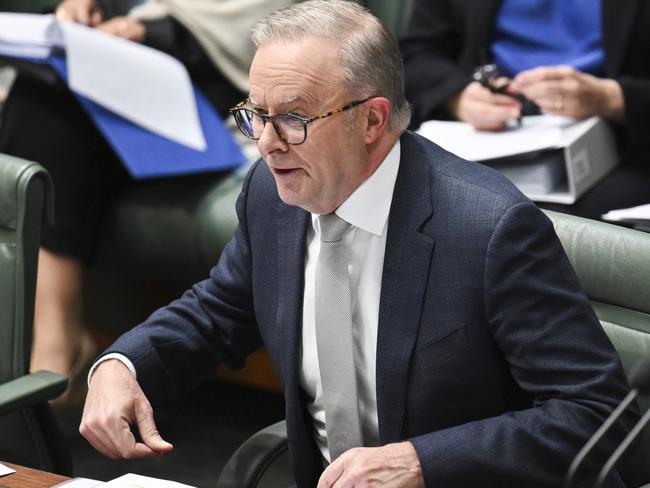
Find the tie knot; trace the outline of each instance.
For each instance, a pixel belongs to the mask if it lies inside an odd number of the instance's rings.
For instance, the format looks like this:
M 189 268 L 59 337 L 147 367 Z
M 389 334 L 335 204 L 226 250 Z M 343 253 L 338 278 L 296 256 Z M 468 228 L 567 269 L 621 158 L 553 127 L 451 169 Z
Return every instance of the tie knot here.
M 334 213 L 319 216 L 321 242 L 337 242 L 341 240 L 344 234 L 351 224 L 342 219 Z

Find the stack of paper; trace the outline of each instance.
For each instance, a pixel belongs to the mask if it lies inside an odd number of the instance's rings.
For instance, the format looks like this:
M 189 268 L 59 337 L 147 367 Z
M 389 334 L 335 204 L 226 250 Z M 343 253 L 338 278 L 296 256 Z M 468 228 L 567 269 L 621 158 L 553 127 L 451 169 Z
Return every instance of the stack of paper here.
M 65 49 L 67 56 L 67 72 L 69 85 L 72 90 L 149 130 L 198 150 L 205 150 L 206 144 L 200 124 L 190 78 L 182 64 L 174 58 L 157 50 L 104 33 L 81 24 L 69 22 L 58 22 L 53 15 L 3 14 L 0 18 L 0 52 L 17 56 L 47 58 L 54 47 Z
M 63 41 L 61 32 L 53 27 L 54 19 L 52 15 L 41 15 L 10 13 L 1 13 L 0 18 L 0 54 L 17 57 L 32 58 L 46 58 L 51 52 L 53 48 L 63 48 Z
M 520 154 L 529 153 L 545 149 L 561 147 L 564 135 L 563 130 L 576 122 L 571 118 L 544 115 L 523 117 L 521 126 L 511 129 L 497 132 L 483 131 L 477 131 L 469 123 L 442 121 L 433 120 L 423 123 L 418 130 L 419 134 L 427 138 L 449 151 L 463 158 L 474 161 L 482 161 Z
M 59 22 L 51 15 L 43 15 L 0 13 L 0 54 L 49 63 L 68 84 L 134 177 L 149 177 L 235 167 L 245 162 L 245 158 L 218 115 L 203 96 L 194 89 L 185 67 L 173 57 L 151 48 L 113 36 L 77 23 Z M 67 58 L 56 54 L 65 51 Z
M 461 122 L 435 121 L 424 122 L 418 131 L 423 136 L 431 140 L 445 149 L 465 159 L 481 162 L 500 171 L 524 193 L 534 199 L 546 202 L 545 197 L 567 190 L 568 182 L 565 148 L 568 142 L 595 122 L 590 119 L 579 121 L 566 117 L 541 115 L 523 117 L 520 126 L 498 132 L 478 131 L 469 124 Z

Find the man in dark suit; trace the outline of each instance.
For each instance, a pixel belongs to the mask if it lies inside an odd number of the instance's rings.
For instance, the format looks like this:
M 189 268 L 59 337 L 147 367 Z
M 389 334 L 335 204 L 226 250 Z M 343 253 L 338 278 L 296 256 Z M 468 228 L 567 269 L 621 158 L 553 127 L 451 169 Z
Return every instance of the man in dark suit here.
M 172 450 L 157 432 L 150 404 L 175 398 L 212 375 L 216 362 L 240 367 L 250 353 L 265 344 L 283 381 L 290 452 L 298 487 L 421 486 L 557 486 L 576 452 L 629 390 L 618 358 L 594 315 L 547 218 L 503 177 L 487 168 L 462 160 L 406 130 L 410 110 L 403 93 L 403 72 L 396 42 L 378 21 L 354 3 L 337 0 L 315 0 L 272 14 L 254 29 L 253 38 L 258 48 L 251 70 L 250 98 L 232 110 L 243 133 L 257 140 L 263 158 L 250 171 L 236 206 L 240 225 L 209 278 L 117 340 L 92 370 L 80 432 L 101 452 L 117 459 Z M 337 457 L 332 450 L 325 377 L 322 372 L 328 358 L 321 355 L 317 261 L 326 243 L 322 219 L 334 216 L 353 225 L 341 238 L 347 254 L 357 391 L 343 392 L 342 400 L 354 395 L 363 439 Z M 637 417 L 631 410 L 615 429 L 620 436 Z M 135 442 L 128 425 L 136 423 L 144 442 Z M 609 487 L 624 486 L 616 473 Z
M 647 203 L 650 198 L 650 65 L 647 61 L 650 44 L 647 28 L 650 18 L 650 3 L 639 0 L 595 0 L 591 2 L 568 2 L 561 0 L 414 0 L 411 22 L 401 44 L 405 64 L 407 97 L 414 105 L 413 125 L 432 119 L 463 120 L 482 130 L 498 130 L 523 112 L 518 100 L 503 94 L 493 93 L 472 79 L 473 72 L 480 65 L 496 63 L 504 76 L 513 80 L 508 90 L 511 94 L 522 94 L 537 104 L 543 113 L 581 118 L 597 115 L 609 120 L 616 133 L 623 162 L 573 206 L 545 205 L 549 208 L 597 219 L 608 210 Z

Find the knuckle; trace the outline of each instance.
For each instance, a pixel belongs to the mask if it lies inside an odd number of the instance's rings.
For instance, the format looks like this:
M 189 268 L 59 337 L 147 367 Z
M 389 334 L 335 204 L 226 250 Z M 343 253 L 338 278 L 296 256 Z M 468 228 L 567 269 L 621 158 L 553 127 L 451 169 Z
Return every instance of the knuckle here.
M 483 119 L 487 119 L 491 117 L 492 113 L 491 109 L 481 107 L 477 110 L 477 114 L 479 118 Z
M 132 452 L 128 449 L 122 446 L 120 446 L 119 448 L 118 446 L 118 451 L 119 459 L 126 460 L 130 459 L 134 456 L 132 456 Z
M 566 81 L 565 86 L 566 91 L 570 93 L 575 93 L 579 88 L 579 84 L 578 80 L 572 78 Z
M 87 433 L 97 431 L 101 426 L 101 422 L 95 417 L 91 417 L 93 418 L 88 419 L 79 427 L 81 428 L 82 426 Z

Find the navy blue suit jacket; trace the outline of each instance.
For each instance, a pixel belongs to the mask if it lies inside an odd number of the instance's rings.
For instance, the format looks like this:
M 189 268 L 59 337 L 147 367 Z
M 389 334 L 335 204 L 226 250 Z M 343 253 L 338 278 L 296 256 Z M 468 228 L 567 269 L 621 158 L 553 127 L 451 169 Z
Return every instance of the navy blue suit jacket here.
M 500 174 L 480 165 L 464 161 L 415 134 L 402 135 L 401 161 L 390 212 L 379 313 L 376 383 L 381 443 L 410 439 L 416 447 L 428 486 L 558 486 L 573 456 L 629 389 L 616 353 L 603 332 L 547 218 Z M 236 367 L 243 365 L 246 357 L 264 343 L 283 382 L 290 450 L 299 487 L 314 486 L 323 466 L 312 436 L 313 428 L 305 406 L 306 394 L 298 384 L 307 212 L 280 202 L 272 176 L 263 161 L 250 170 L 237 204 L 239 228 L 207 280 L 197 284 L 180 299 L 153 314 L 146 322 L 121 337 L 109 351 L 123 353 L 134 362 L 142 388 L 154 403 L 176 397 L 212 375 L 217 361 Z M 636 420 L 632 411 L 618 429 Z M 618 476 L 610 486 L 623 486 Z

